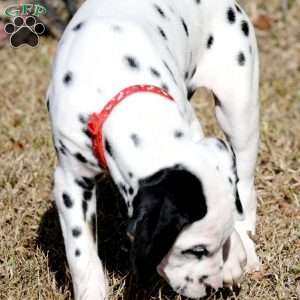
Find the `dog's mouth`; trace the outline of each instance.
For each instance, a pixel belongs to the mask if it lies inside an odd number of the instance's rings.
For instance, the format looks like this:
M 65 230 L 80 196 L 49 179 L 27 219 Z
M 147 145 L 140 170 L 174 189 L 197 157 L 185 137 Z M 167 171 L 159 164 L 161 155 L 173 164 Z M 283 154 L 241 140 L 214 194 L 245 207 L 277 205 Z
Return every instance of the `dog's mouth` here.
M 158 265 L 156 269 L 159 275 L 165 280 L 169 283 L 168 277 L 167 276 L 164 270 L 167 264 L 166 260 L 165 262 L 165 257 L 159 265 Z

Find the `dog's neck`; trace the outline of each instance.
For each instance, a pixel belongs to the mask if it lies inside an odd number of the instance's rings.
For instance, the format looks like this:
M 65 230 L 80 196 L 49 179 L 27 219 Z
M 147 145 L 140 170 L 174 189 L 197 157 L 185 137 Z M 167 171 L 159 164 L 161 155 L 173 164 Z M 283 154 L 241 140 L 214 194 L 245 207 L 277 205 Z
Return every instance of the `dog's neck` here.
M 150 94 L 136 94 L 131 96 L 116 107 L 113 112 L 106 121 L 103 128 L 104 139 L 109 143 L 111 154 L 106 155 L 109 170 L 112 176 L 115 181 L 119 180 L 121 175 L 124 179 L 130 180 L 129 174 L 133 174 L 139 178 L 146 177 L 160 169 L 176 164 L 185 153 L 186 144 L 191 142 L 192 136 L 190 125 L 181 115 L 178 105 L 175 101 L 167 101 L 162 96 Z M 119 170 L 127 170 L 127 174 L 121 174 Z M 147 160 L 148 164 L 144 164 L 145 160 Z

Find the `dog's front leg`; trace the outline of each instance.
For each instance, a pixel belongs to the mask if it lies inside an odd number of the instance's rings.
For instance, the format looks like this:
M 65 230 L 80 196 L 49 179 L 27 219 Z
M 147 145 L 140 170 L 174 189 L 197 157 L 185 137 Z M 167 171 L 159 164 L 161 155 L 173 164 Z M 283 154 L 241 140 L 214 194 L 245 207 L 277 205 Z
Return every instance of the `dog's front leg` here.
M 65 164 L 57 166 L 55 173 L 55 184 L 54 193 L 65 244 L 66 254 L 72 277 L 75 296 L 75 300 L 102 300 L 107 299 L 107 285 L 102 264 L 97 253 L 96 230 L 96 205 L 95 184 L 93 176 L 80 176 L 80 172 L 73 173 L 73 169 Z

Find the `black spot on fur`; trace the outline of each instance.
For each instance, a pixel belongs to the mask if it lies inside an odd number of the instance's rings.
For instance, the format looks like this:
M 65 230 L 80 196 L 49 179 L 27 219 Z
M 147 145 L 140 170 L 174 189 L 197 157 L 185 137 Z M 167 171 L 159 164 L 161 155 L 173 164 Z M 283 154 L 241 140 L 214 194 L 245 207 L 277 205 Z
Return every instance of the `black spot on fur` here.
M 59 140 L 59 145 L 60 143 L 59 150 L 63 155 L 66 155 L 68 150 L 64 143 L 63 144 L 62 140 Z
M 78 249 L 76 249 L 75 252 L 75 256 L 78 257 L 81 255 L 81 251 Z
M 160 72 L 154 68 L 152 66 L 150 69 L 151 74 L 158 78 L 162 77 L 161 76 Z
M 158 25 L 158 30 L 161 36 L 166 40 L 168 39 L 166 34 L 164 30 L 159 26 Z
M 131 179 L 133 177 L 133 173 L 131 172 L 129 172 L 128 175 Z
M 50 111 L 49 107 L 50 103 L 49 102 L 49 98 L 48 98 L 46 103 L 47 107 L 47 111 L 49 112 Z
M 80 228 L 77 227 L 72 229 L 72 233 L 73 237 L 79 237 L 81 234 L 82 233 Z
M 228 180 L 230 184 L 233 184 L 233 182 L 232 178 L 228 177 Z
M 189 36 L 189 32 L 188 27 L 184 19 L 182 18 L 181 17 L 181 22 L 184 29 L 185 33 L 187 37 Z
M 67 72 L 64 77 L 63 80 L 63 82 L 67 85 L 69 85 L 71 82 L 73 78 L 73 74 L 71 72 Z
M 80 123 L 84 125 L 88 123 L 87 122 L 88 120 L 86 119 L 89 119 L 81 114 L 79 114 L 78 119 Z
M 238 62 L 240 66 L 244 66 L 246 62 L 246 60 L 245 56 L 243 52 L 240 52 L 238 55 Z
M 73 206 L 73 202 L 71 198 L 67 193 L 63 193 L 63 196 L 62 194 L 64 205 L 68 208 L 72 208 Z
M 165 84 L 163 83 L 161 86 L 161 88 L 167 92 L 169 92 L 169 87 Z
M 239 214 L 243 214 L 243 209 L 239 195 L 237 187 L 236 186 L 235 198 L 235 202 L 237 210 Z
M 87 128 L 83 128 L 82 131 L 88 138 L 91 138 L 92 137 L 91 133 Z
M 91 190 L 93 189 L 95 184 L 95 180 L 92 178 L 85 177 L 81 177 L 81 179 L 75 179 L 76 184 L 80 186 L 82 188 L 87 190 Z
M 196 4 L 200 4 L 201 0 L 195 0 Z
M 227 11 L 227 18 L 230 24 L 231 22 L 231 24 L 235 23 L 236 19 L 235 11 L 234 11 L 232 7 L 230 7 Z
M 58 149 L 54 144 L 54 147 L 56 154 L 59 160 L 60 156 L 59 158 L 59 153 Z
M 221 102 L 218 97 L 217 97 L 215 93 L 211 93 L 213 94 L 213 97 L 215 102 L 215 106 L 221 106 Z
M 232 168 L 234 173 L 236 177 L 236 181 L 235 183 L 236 187 L 235 192 L 235 200 L 236 208 L 239 214 L 243 214 L 243 208 L 240 199 L 238 190 L 238 186 L 239 179 L 237 171 L 236 158 L 235 152 L 231 144 L 232 157 L 233 161 L 233 163 Z
M 89 190 L 85 190 L 83 193 L 83 197 L 85 201 L 87 201 L 91 200 L 92 196 L 92 192 Z
M 189 72 L 187 70 L 184 75 L 184 79 L 187 80 L 189 77 Z
M 188 87 L 187 90 L 187 99 L 190 101 L 192 98 L 195 92 L 195 89 L 191 87 Z
M 137 134 L 131 134 L 130 137 L 133 142 L 135 146 L 139 146 L 140 144 L 140 139 Z
M 74 155 L 76 159 L 82 163 L 87 163 L 87 159 L 80 153 L 77 153 Z
M 241 28 L 243 32 L 245 35 L 245 36 L 249 36 L 249 26 L 247 22 L 248 21 L 243 20 L 241 24 Z
M 175 84 L 176 84 L 176 80 L 174 74 L 168 64 L 164 61 L 163 62 L 164 66 L 166 67 L 172 78 Z
M 138 62 L 134 57 L 130 56 L 125 56 L 125 60 L 129 67 L 131 67 L 133 69 L 139 69 L 139 64 Z
M 83 200 L 82 203 L 82 208 L 83 212 L 84 220 L 86 220 L 86 216 L 88 208 L 88 205 L 87 201 Z
M 139 190 L 133 201 L 134 211 L 132 220 L 135 238 L 132 246 L 134 269 L 140 284 L 145 283 L 155 271 L 157 266 L 169 250 L 183 227 L 203 218 L 207 212 L 206 201 L 201 181 L 194 175 L 179 165 L 172 168 L 163 169 L 153 175 L 139 181 Z M 186 197 L 186 191 L 189 191 L 189 197 Z
M 164 12 L 161 8 L 161 7 L 156 4 L 154 4 L 154 6 L 156 10 L 160 15 L 161 17 L 166 18 L 166 16 Z
M 190 78 L 193 78 L 196 73 L 197 69 L 197 67 L 195 66 L 192 71 L 191 74 Z
M 64 155 L 67 155 L 67 153 L 64 148 L 59 148 L 59 152 Z
M 91 231 L 93 238 L 93 239 L 96 243 L 96 234 L 97 236 L 96 231 L 97 227 L 96 226 L 96 215 L 94 212 L 91 216 L 91 219 L 89 224 L 90 224 Z
M 81 22 L 77 24 L 73 29 L 73 31 L 78 31 L 80 28 L 81 30 L 81 28 L 83 24 L 83 22 Z
M 182 138 L 184 134 L 181 130 L 176 130 L 174 134 L 175 138 Z
M 207 48 L 210 49 L 213 44 L 214 40 L 214 37 L 211 35 L 210 35 L 207 41 Z
M 106 152 L 111 156 L 113 156 L 112 149 L 112 148 L 108 140 L 106 138 L 104 144 Z
M 122 31 L 121 30 L 121 26 L 119 25 L 112 25 L 112 27 L 113 31 L 118 32 Z
M 237 5 L 235 5 L 235 7 L 239 13 L 243 13 L 242 12 L 241 8 Z

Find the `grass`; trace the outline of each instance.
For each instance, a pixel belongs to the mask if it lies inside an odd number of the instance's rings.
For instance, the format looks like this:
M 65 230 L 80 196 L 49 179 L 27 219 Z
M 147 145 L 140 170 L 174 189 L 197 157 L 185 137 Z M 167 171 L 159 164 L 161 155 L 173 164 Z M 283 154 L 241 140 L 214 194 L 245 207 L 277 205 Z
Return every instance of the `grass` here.
M 51 194 L 52 184 L 52 173 L 55 163 L 44 98 L 49 76 L 50 65 L 58 43 L 50 38 L 43 38 L 39 47 L 34 50 L 28 47 L 15 50 L 8 46 L 0 50 L 0 201 L 0 300 L 72 299 L 72 284 L 65 257 L 60 229 Z M 300 299 L 300 85 L 300 28 L 299 24 L 300 12 L 299 1 L 292 1 L 285 19 L 280 9 L 280 4 L 273 0 L 267 4 L 260 1 L 259 9 L 273 17 L 273 26 L 270 32 L 258 32 L 262 71 L 261 86 L 262 119 L 261 123 L 262 141 L 257 170 L 258 209 L 257 242 L 257 249 L 263 264 L 263 272 L 243 278 L 240 290 L 234 292 L 228 291 L 210 296 L 209 300 L 221 299 L 264 300 L 268 299 L 289 300 Z M 143 293 L 134 288 L 131 283 L 128 260 L 128 248 L 125 237 L 117 228 L 123 228 L 123 219 L 116 215 L 116 207 L 110 207 L 107 200 L 118 198 L 109 180 L 103 178 L 101 195 L 102 201 L 100 214 L 105 217 L 101 225 L 100 238 L 103 244 L 100 255 L 106 263 L 113 292 L 112 300 L 130 299 L 149 300 L 179 300 L 183 298 L 172 293 L 165 284 L 159 281 L 153 289 Z M 207 95 L 203 90 L 193 101 L 207 133 L 213 134 L 218 133 L 212 111 L 212 101 L 206 101 Z

